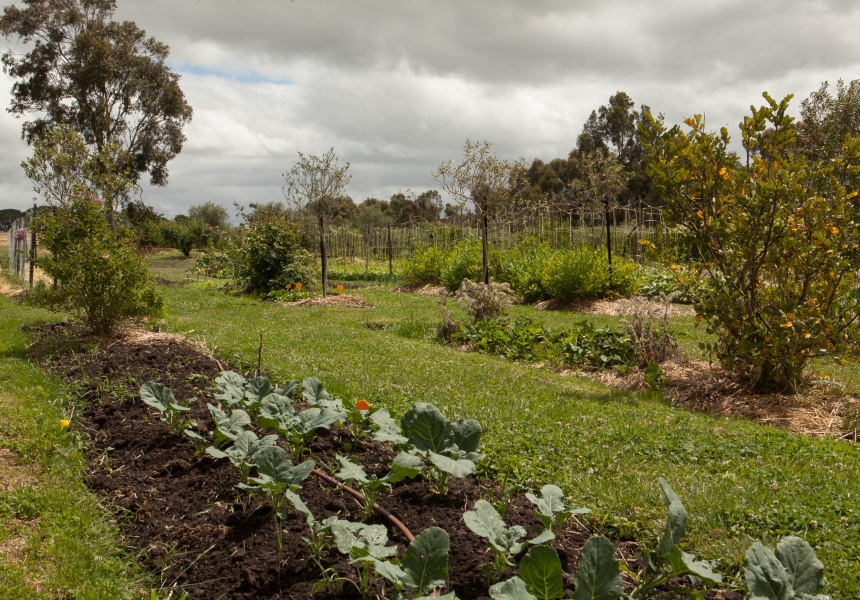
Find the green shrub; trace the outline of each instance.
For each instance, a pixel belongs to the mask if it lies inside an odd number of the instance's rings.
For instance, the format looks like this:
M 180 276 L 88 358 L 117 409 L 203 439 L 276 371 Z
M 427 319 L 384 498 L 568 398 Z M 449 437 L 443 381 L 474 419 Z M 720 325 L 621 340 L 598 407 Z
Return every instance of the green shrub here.
M 680 303 L 689 304 L 693 302 L 693 297 L 689 290 L 683 287 L 675 276 L 663 268 L 657 267 L 647 267 L 641 271 L 642 284 L 639 293 L 644 296 L 651 298 L 666 295 L 675 294 L 673 301 Z
M 437 284 L 441 283 L 441 276 L 442 266 L 445 259 L 445 252 L 437 247 L 428 246 L 416 248 L 414 252 L 406 259 L 402 270 L 403 276 L 409 283 L 416 284 Z
M 457 244 L 454 250 L 445 256 L 441 266 L 440 281 L 447 289 L 453 292 L 459 289 L 462 281 L 467 278 L 476 281 L 481 280 L 483 268 L 481 242 L 478 238 L 470 237 Z
M 288 284 L 301 283 L 306 288 L 316 283 L 313 256 L 301 247 L 301 232 L 296 224 L 283 219 L 274 219 L 264 222 L 250 220 L 245 238 L 241 244 L 233 244 L 231 249 L 233 275 L 237 283 L 247 291 L 257 293 L 266 293 L 284 288 Z
M 603 249 L 584 245 L 572 251 L 556 251 L 547 260 L 541 273 L 541 283 L 548 296 L 560 301 L 568 301 L 576 298 L 600 296 L 613 291 L 623 295 L 630 295 L 636 291 L 639 281 L 639 267 L 628 259 L 617 257 L 613 260 L 613 269 L 611 283 L 607 256 Z
M 541 280 L 541 275 L 544 265 L 553 254 L 552 250 L 549 245 L 534 238 L 528 238 L 507 249 L 493 251 L 491 261 L 493 277 L 498 281 L 509 283 L 514 292 L 526 302 L 534 302 L 549 296 Z
M 48 275 L 56 279 L 58 300 L 71 307 L 82 311 L 87 324 L 96 334 L 109 334 L 123 318 L 131 316 L 157 316 L 163 311 L 163 301 L 150 282 L 147 266 L 134 249 L 132 232 L 122 226 L 111 232 L 101 201 L 88 199 L 77 199 L 72 201 L 68 209 L 59 209 L 39 218 L 35 223 L 44 246 L 51 254 L 40 260 L 40 265 Z

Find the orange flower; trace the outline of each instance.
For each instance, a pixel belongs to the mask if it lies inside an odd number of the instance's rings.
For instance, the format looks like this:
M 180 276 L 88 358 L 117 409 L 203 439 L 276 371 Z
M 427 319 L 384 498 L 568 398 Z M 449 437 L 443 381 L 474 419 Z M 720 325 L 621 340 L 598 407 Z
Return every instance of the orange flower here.
M 344 286 L 340 284 L 339 284 L 336 286 L 338 293 L 342 293 L 344 289 Z
M 834 226 L 830 228 L 831 233 L 836 234 L 838 234 L 840 230 L 839 229 L 838 227 Z
M 286 290 L 290 290 L 292 288 L 292 284 L 291 283 L 287 283 L 285 287 Z
M 295 286 L 297 291 L 301 291 L 303 284 L 301 283 L 296 283 Z
M 371 406 L 365 399 L 361 399 L 355 403 L 356 409 L 360 411 L 364 411 L 368 410 L 372 407 Z

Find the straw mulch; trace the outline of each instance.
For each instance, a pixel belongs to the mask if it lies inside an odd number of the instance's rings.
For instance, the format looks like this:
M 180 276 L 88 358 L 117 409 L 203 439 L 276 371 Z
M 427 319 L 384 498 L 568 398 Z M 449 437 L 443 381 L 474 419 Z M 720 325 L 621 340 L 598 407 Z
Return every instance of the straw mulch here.
M 653 318 L 661 317 L 666 310 L 666 306 L 663 302 L 651 300 L 641 297 L 628 298 L 614 300 L 600 299 L 580 299 L 570 302 L 561 302 L 554 300 L 541 301 L 533 305 L 537 309 L 544 310 L 568 311 L 589 314 L 612 316 L 628 316 L 633 314 L 641 307 L 647 307 L 648 312 Z M 692 305 L 670 304 L 668 308 L 668 316 L 691 316 L 695 314 Z
M 447 287 L 430 284 L 422 286 L 410 285 L 399 286 L 395 291 L 407 293 L 412 293 L 421 295 L 438 296 L 445 297 L 450 295 Z
M 698 361 L 668 362 L 661 365 L 666 376 L 666 395 L 673 404 L 683 406 L 695 411 L 726 416 L 733 416 L 778 426 L 800 434 L 816 437 L 837 437 L 854 441 L 860 440 L 860 428 L 849 431 L 843 429 L 844 417 L 860 410 L 858 400 L 851 396 L 833 392 L 832 387 L 813 386 L 797 395 L 751 393 L 749 380 L 711 364 Z M 647 389 L 642 370 L 637 369 L 623 376 L 616 372 L 593 373 L 594 377 L 606 384 L 633 390 Z
M 362 297 L 343 294 L 337 295 L 333 294 L 325 297 L 319 296 L 293 302 L 283 302 L 277 303 L 285 307 L 302 306 L 330 306 L 360 308 L 371 307 Z

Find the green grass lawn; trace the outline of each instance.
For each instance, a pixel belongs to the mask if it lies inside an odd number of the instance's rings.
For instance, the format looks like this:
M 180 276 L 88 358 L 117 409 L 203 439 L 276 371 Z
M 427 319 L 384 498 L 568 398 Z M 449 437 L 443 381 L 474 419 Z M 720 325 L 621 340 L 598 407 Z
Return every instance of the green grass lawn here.
M 665 476 L 691 512 L 689 547 L 707 558 L 725 557 L 728 568 L 741 564 L 746 548 L 757 538 L 773 545 L 781 535 L 797 534 L 811 542 L 824 561 L 835 598 L 860 598 L 860 450 L 846 443 L 812 439 L 746 421 L 697 414 L 626 392 L 610 389 L 584 377 L 568 377 L 484 354 L 466 354 L 431 342 L 430 336 L 440 318 L 438 299 L 371 286 L 358 292 L 373 304 L 373 308 L 284 307 L 217 292 L 213 282 L 163 288 L 169 308 L 168 328 L 203 339 L 214 351 L 244 366 L 255 364 L 260 331 L 264 334 L 263 369 L 276 380 L 318 375 L 332 391 L 350 399 L 362 397 L 401 413 L 417 401 L 431 401 L 451 417 L 477 417 L 485 427 L 486 472 L 511 474 L 526 485 L 537 486 L 550 482 L 560 485 L 576 503 L 595 509 L 594 528 L 615 536 L 655 543 L 665 516 L 657 478 Z M 520 306 L 514 311 L 557 326 L 583 316 L 545 313 Z M 587 317 L 610 323 L 610 317 Z
M 57 314 L 22 306 L 0 295 L 0 447 L 11 464 L 0 477 L 12 481 L 11 486 L 0 485 L 0 598 L 28 600 L 45 598 L 118 599 L 138 596 L 137 590 L 147 586 L 148 579 L 137 571 L 133 560 L 119 545 L 115 518 L 84 485 L 83 440 L 63 427 L 60 419 L 72 419 L 80 404 L 72 390 L 44 372 L 27 357 L 27 340 L 21 329 L 21 324 L 57 320 Z

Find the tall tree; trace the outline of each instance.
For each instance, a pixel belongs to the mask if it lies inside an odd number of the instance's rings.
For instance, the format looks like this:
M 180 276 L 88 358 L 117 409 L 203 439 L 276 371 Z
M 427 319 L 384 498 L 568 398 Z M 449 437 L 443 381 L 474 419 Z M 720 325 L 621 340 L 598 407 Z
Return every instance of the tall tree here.
M 111 142 L 122 150 L 117 170 L 129 173 L 134 183 L 147 171 L 153 185 L 166 185 L 168 177 L 167 163 L 179 153 L 185 140 L 181 128 L 191 120 L 192 112 L 179 86 L 179 77 L 164 63 L 170 49 L 129 21 L 119 22 L 112 20 L 117 0 L 22 0 L 23 8 L 14 5 L 5 7 L 0 20 L 0 34 L 33 47 L 21 57 L 10 50 L 2 56 L 4 71 L 15 78 L 9 112 L 17 116 L 37 115 L 23 124 L 22 138 L 31 143 L 57 124 L 72 126 L 98 154 Z M 105 198 L 110 208 L 127 197 Z
M 322 281 L 323 297 L 327 295 L 327 258 L 325 240 L 325 227 L 331 216 L 340 205 L 339 199 L 343 196 L 345 187 L 352 178 L 347 173 L 349 166 L 348 162 L 343 166 L 339 166 L 337 157 L 333 148 L 320 157 L 313 155 L 306 156 L 299 151 L 299 161 L 293 165 L 290 171 L 283 174 L 286 184 L 282 189 L 286 199 L 296 207 L 306 206 L 316 217 L 319 230 L 319 245 L 321 257 Z
M 488 221 L 514 207 L 520 185 L 520 180 L 525 179 L 526 167 L 523 158 L 516 161 L 501 160 L 492 151 L 492 144 L 487 141 L 473 143 L 467 139 L 464 148 L 463 158 L 458 164 L 451 159 L 444 161 L 431 175 L 458 204 L 462 211 L 468 204 L 472 207 L 481 227 L 483 264 L 482 282 L 489 285 Z

